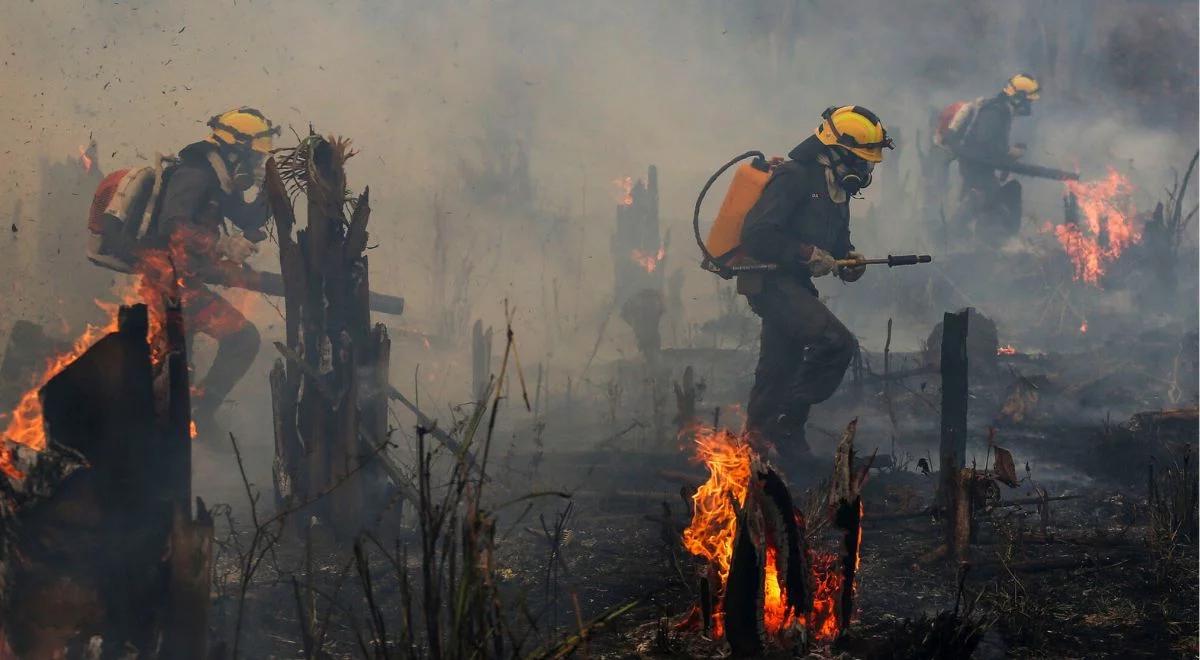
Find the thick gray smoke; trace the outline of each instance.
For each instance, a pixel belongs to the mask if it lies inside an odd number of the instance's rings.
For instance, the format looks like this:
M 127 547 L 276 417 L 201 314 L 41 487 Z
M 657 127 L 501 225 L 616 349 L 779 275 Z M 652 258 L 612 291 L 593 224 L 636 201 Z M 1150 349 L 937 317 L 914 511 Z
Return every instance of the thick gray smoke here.
M 0 112 L 5 174 L 0 186 L 0 210 L 13 209 L 13 233 L 0 242 L 0 275 L 5 283 L 0 334 L 20 317 L 77 327 L 80 290 L 102 289 L 111 277 L 87 264 L 78 250 L 83 217 L 40 217 L 47 196 L 81 194 L 44 187 L 41 162 L 68 159 L 93 136 L 105 171 L 134 165 L 203 137 L 208 116 L 235 105 L 254 105 L 286 127 L 281 144 L 314 128 L 349 136 L 362 152 L 350 162 L 350 185 L 372 187 L 372 281 L 378 289 L 408 297 L 410 313 L 393 324 L 398 335 L 412 339 L 396 359 L 398 375 L 419 362 L 438 377 L 429 397 L 452 404 L 467 393 L 461 343 L 444 357 L 425 356 L 421 336 L 458 335 L 474 317 L 500 324 L 503 299 L 515 304 L 528 362 L 554 356 L 571 364 L 584 362 L 612 284 L 609 244 L 617 195 L 611 181 L 659 165 L 663 225 L 672 235 L 666 263 L 684 270 L 686 320 L 698 324 L 716 315 L 713 278 L 697 269 L 689 219 L 694 196 L 707 175 L 730 156 L 754 147 L 781 155 L 809 134 L 827 105 L 855 103 L 874 109 L 900 138 L 899 157 L 883 165 L 866 201 L 857 204 L 856 243 L 867 253 L 930 251 L 937 248 L 916 208 L 916 146 L 927 137 L 929 114 L 951 101 L 996 93 L 1010 74 L 1026 69 L 1043 79 L 1042 100 L 1015 137 L 1030 143 L 1029 159 L 1098 176 L 1115 166 L 1146 191 L 1138 204 L 1151 208 L 1169 168 L 1183 165 L 1196 146 L 1195 2 L 982 1 L 596 2 L 499 1 L 74 0 L 9 1 L 1 23 Z M 1052 219 L 1059 213 L 1061 186 L 1050 181 L 1027 185 L 1027 214 Z M 247 303 L 269 341 L 280 333 L 277 313 L 253 296 Z M 435 237 L 439 223 L 446 248 L 444 281 L 437 282 Z M 581 331 L 552 333 L 547 317 L 555 315 Z M 264 391 L 267 348 L 251 389 Z M 277 255 L 268 247 L 255 263 L 273 269 Z

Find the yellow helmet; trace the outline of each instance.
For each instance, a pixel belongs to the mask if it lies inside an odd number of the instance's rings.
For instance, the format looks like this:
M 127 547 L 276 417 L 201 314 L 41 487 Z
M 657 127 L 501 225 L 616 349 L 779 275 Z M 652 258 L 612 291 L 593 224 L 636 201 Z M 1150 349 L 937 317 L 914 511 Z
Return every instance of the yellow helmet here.
M 1039 93 L 1040 85 L 1036 79 L 1028 74 L 1020 73 L 1011 77 L 1004 88 L 1003 93 L 1007 96 L 1012 97 L 1022 95 L 1026 99 L 1030 101 L 1035 101 L 1040 98 Z
M 887 136 L 887 132 L 879 118 L 868 109 L 858 106 L 829 107 L 822 114 L 822 123 L 814 132 L 821 143 L 830 146 L 840 146 L 869 162 L 877 163 L 883 161 L 882 148 L 894 149 L 893 140 Z
M 206 124 L 213 130 L 208 140 L 220 145 L 247 148 L 263 154 L 269 154 L 272 148 L 272 136 L 280 134 L 280 128 L 274 125 L 258 109 L 242 106 L 214 116 Z

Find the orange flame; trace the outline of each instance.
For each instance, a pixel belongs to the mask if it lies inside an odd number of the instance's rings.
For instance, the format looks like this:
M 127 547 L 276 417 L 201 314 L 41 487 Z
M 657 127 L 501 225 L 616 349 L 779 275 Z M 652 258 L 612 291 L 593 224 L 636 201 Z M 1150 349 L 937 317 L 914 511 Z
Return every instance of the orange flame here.
M 93 165 L 93 159 L 88 154 L 88 148 L 81 145 L 78 146 L 79 162 L 85 172 L 91 172 Z
M 632 194 L 633 186 L 633 179 L 629 176 L 614 179 L 613 184 L 618 190 L 619 194 L 618 203 L 622 206 L 628 207 L 633 205 L 633 200 Z
M 705 462 L 710 477 L 693 494 L 693 518 L 683 533 L 683 546 L 694 555 L 706 560 L 717 570 L 718 593 L 722 592 L 728 578 L 737 531 L 737 511 L 746 501 L 756 455 L 744 438 L 725 429 L 695 428 L 696 458 Z M 837 555 L 831 552 L 810 551 L 808 559 L 812 569 L 811 580 L 814 591 L 812 611 L 807 614 L 797 612 L 787 606 L 786 591 L 781 583 L 776 547 L 767 542 L 763 579 L 763 619 L 766 632 L 777 637 L 800 627 L 807 627 L 814 639 L 829 641 L 838 635 L 837 606 L 843 580 Z M 714 633 L 719 637 L 725 635 L 721 599 L 717 599 L 713 614 Z
M 1080 334 L 1081 333 L 1086 333 L 1088 330 L 1088 324 L 1086 319 L 1083 319 L 1079 329 Z
M 106 322 L 98 327 L 89 324 L 68 350 L 51 358 L 33 387 L 22 394 L 2 434 L 4 445 L 0 453 L 0 471 L 12 479 L 22 479 L 24 475 L 13 461 L 10 444 L 20 445 L 37 452 L 44 450 L 47 440 L 39 391 L 46 383 L 89 349 L 96 341 L 118 329 L 119 306 L 148 301 L 150 357 L 153 364 L 159 365 L 165 355 L 165 309 L 161 303 L 166 296 L 177 297 L 182 278 L 183 269 L 188 263 L 187 253 L 178 237 L 173 237 L 170 250 L 147 250 L 140 255 L 134 282 L 122 292 L 120 304 L 95 301 L 108 315 Z
M 1136 213 L 1131 199 L 1134 188 L 1128 179 L 1111 167 L 1105 179 L 1093 182 L 1065 181 L 1066 192 L 1075 196 L 1081 222 L 1061 224 L 1053 227 L 1054 234 L 1073 263 L 1075 280 L 1097 286 L 1108 265 L 1115 261 L 1127 247 L 1140 241 L 1142 236 L 1132 224 Z
M 35 386 L 24 393 L 12 413 L 3 434 L 4 440 L 40 452 L 45 448 L 46 438 L 42 418 L 42 405 L 38 391 L 54 376 L 85 352 L 95 341 L 117 329 L 117 319 L 114 307 L 106 324 L 102 326 L 88 325 L 83 333 L 66 352 L 49 359 Z M 22 479 L 24 474 L 14 465 L 10 450 L 6 446 L 0 454 L 0 470 L 11 479 Z
M 683 533 L 683 546 L 692 554 L 707 560 L 717 567 L 720 584 L 724 585 L 729 573 L 736 531 L 736 508 L 744 503 L 748 490 L 753 452 L 749 445 L 740 437 L 724 429 L 698 429 L 696 433 L 696 457 L 706 463 L 710 477 L 697 490 L 693 497 L 693 518 Z
M 1010 345 L 1004 345 L 997 348 L 997 355 L 1004 356 L 1017 354 L 1018 350 L 1014 346 Z
M 198 429 L 196 424 L 194 420 L 191 420 L 189 427 L 189 437 L 194 440 L 198 435 Z
M 654 272 L 665 256 L 665 247 L 660 246 L 657 252 L 652 255 L 646 253 L 639 249 L 634 249 L 631 254 L 631 259 L 648 273 Z

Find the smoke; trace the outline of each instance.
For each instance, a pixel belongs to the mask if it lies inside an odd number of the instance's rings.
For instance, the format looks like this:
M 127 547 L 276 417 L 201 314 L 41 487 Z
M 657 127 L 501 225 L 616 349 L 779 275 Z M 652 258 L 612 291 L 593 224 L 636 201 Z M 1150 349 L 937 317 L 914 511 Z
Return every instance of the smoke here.
M 500 326 L 503 299 L 514 305 L 524 342 L 546 344 L 566 317 L 578 331 L 562 340 L 555 358 L 584 361 L 613 280 L 608 247 L 617 197 L 610 181 L 659 166 L 663 228 L 672 232 L 667 267 L 683 269 L 687 321 L 699 324 L 715 315 L 712 277 L 695 268 L 689 213 L 700 184 L 728 156 L 753 148 L 780 155 L 810 134 L 825 106 L 857 102 L 877 112 L 902 143 L 898 158 L 883 165 L 865 201 L 855 203 L 855 240 L 863 253 L 912 252 L 937 246 L 916 210 L 917 147 L 928 135 L 929 114 L 952 100 L 995 94 L 1013 71 L 1030 70 L 1043 80 L 1043 99 L 1013 137 L 1030 143 L 1029 160 L 1100 176 L 1107 165 L 1125 169 L 1153 197 L 1170 167 L 1183 165 L 1196 144 L 1195 3 L 958 1 L 612 2 L 330 0 L 111 1 L 41 0 L 9 3 L 1 26 L 0 115 L 5 157 L 0 209 L 23 201 L 16 234 L 0 243 L 0 273 L 9 284 L 3 318 L 57 318 L 80 281 L 104 280 L 67 237 L 83 231 L 83 217 L 37 217 L 38 200 L 57 191 L 42 189 L 39 159 L 66 159 L 94 135 L 104 171 L 135 165 L 204 137 L 207 117 L 235 105 L 254 105 L 286 127 L 281 144 L 314 129 L 351 137 L 362 152 L 349 163 L 349 182 L 372 188 L 372 284 L 379 290 L 408 297 L 407 317 L 389 321 L 403 337 L 429 336 L 483 317 Z M 1027 212 L 1056 218 L 1062 189 L 1050 181 L 1027 185 Z M 440 221 L 446 246 L 444 282 L 435 282 L 435 231 Z M 450 402 L 467 393 L 445 377 L 430 395 Z M 279 326 L 271 306 L 255 303 L 252 313 L 260 324 Z M 438 368 L 459 374 L 469 360 L 457 356 Z M 1140 76 L 1130 76 L 1125 57 L 1141 57 Z M 272 269 L 278 262 L 268 248 L 255 263 Z

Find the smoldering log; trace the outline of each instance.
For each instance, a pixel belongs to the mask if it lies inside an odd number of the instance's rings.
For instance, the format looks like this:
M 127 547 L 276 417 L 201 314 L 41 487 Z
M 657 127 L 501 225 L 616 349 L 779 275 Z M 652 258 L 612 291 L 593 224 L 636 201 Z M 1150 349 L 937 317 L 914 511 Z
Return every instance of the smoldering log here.
M 185 349 L 179 305 L 167 305 L 165 360 L 153 365 L 147 337 L 149 322 L 145 305 L 120 308 L 118 330 L 102 338 L 47 382 L 40 392 L 49 445 L 35 460 L 19 490 L 26 495 L 5 525 L 9 533 L 3 555 L 5 581 L 2 631 L 17 656 L 33 658 L 80 654 L 92 637 L 101 637 L 106 653 L 127 647 L 162 657 L 205 658 L 211 563 L 212 525 L 201 501 L 195 519 L 190 512 L 190 421 Z

